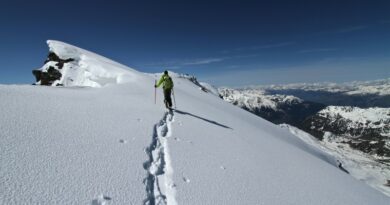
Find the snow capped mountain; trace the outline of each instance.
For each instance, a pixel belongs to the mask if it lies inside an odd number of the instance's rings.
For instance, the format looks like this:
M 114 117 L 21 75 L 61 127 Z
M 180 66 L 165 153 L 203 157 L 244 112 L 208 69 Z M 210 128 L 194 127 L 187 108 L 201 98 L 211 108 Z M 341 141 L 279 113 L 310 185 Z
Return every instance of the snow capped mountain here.
M 95 205 L 122 204 L 333 204 L 389 204 L 390 198 L 355 179 L 338 168 L 339 164 L 322 151 L 314 149 L 278 126 L 236 107 L 201 89 L 193 81 L 173 75 L 176 109 L 168 111 L 163 107 L 161 90 L 157 94 L 157 104 L 154 103 L 154 75 L 142 73 L 82 49 L 56 41 L 49 41 L 50 50 L 54 53 L 41 70 L 43 74 L 52 66 L 51 73 L 39 75 L 47 83 L 54 86 L 10 85 L 0 85 L 0 157 L 1 161 L 0 178 L 0 204 L 91 204 Z M 61 77 L 50 83 L 54 73 L 53 68 L 61 73 Z
M 298 125 L 309 116 L 313 115 L 320 110 L 326 106 L 319 103 L 308 102 L 296 97 L 289 95 L 272 95 L 261 89 L 241 89 L 219 88 L 219 92 L 224 100 L 256 114 L 276 124 L 285 123 L 293 124 L 294 125 Z
M 340 142 L 348 144 L 352 147 L 367 153 L 370 153 L 379 159 L 390 161 L 390 108 L 371 108 L 363 109 L 355 107 L 328 106 L 328 107 L 322 110 L 315 115 L 307 119 L 303 124 L 302 128 L 320 139 L 323 139 L 325 133 L 328 132 L 338 136 Z
M 381 128 L 381 135 L 390 137 L 389 133 L 385 132 L 390 132 L 389 128 L 390 124 L 390 109 L 386 108 L 371 108 L 363 109 L 355 107 L 347 106 L 329 106 L 321 111 L 317 114 L 321 117 L 332 119 L 332 123 L 335 123 L 337 117 L 338 118 L 347 121 L 349 129 L 358 129 L 364 126 L 367 130 L 367 128 L 372 129 L 376 129 Z
M 308 84 L 304 83 L 298 84 L 276 85 L 264 86 L 253 86 L 253 89 L 265 90 L 270 94 L 275 94 L 292 95 L 300 98 L 306 101 L 321 103 L 327 105 L 348 106 L 352 106 L 364 108 L 375 107 L 390 107 L 390 79 L 383 79 L 385 80 L 368 81 L 364 82 L 334 83 L 318 83 Z
M 349 95 L 366 95 L 373 94 L 382 96 L 385 95 L 390 95 L 390 78 L 386 79 L 371 81 L 358 81 L 343 83 L 301 83 L 281 85 L 257 86 L 253 86 L 261 89 L 272 90 L 293 90 L 316 91 L 321 91 L 335 93 L 343 93 Z
M 119 84 L 134 81 L 136 81 L 138 71 L 136 71 L 116 62 L 86 50 L 61 42 L 52 40 L 48 40 L 47 43 L 49 47 L 50 51 L 48 58 L 43 67 L 38 70 L 44 73 L 48 73 L 53 72 L 60 73 L 60 77 L 49 84 L 55 86 L 61 85 L 66 86 L 78 86 L 101 87 L 110 84 Z M 42 79 L 37 79 L 37 84 L 42 84 Z
M 219 92 L 223 99 L 233 104 L 243 107 L 247 108 L 249 110 L 253 111 L 260 108 L 269 108 L 277 111 L 280 104 L 297 104 L 302 102 L 302 100 L 298 98 L 293 96 L 283 95 L 266 95 L 266 90 L 238 90 L 227 88 L 219 88 Z

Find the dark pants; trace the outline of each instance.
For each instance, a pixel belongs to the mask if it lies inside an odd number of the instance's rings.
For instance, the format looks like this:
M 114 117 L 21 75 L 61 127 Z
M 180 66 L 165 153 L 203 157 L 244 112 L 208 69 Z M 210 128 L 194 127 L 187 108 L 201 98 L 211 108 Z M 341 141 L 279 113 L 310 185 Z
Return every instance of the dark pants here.
M 172 107 L 171 91 L 171 89 L 165 89 L 163 90 L 164 94 L 164 102 L 167 108 L 168 107 Z

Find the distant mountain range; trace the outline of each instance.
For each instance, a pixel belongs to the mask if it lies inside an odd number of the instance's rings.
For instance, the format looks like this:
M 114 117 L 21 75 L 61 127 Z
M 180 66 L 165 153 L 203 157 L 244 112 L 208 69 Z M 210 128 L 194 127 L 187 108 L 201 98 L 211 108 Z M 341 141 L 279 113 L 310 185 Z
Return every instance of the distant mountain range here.
M 279 85 L 257 86 L 253 86 L 243 89 L 245 90 L 252 89 L 259 90 L 264 90 L 269 94 L 277 94 L 292 95 L 300 98 L 306 101 L 310 101 L 320 103 L 327 105 L 354 106 L 365 108 L 370 107 L 390 107 L 390 78 L 381 80 L 343 83 L 339 84 L 333 83 L 320 83 L 308 84 L 304 83 L 296 84 Z
M 348 165 L 342 169 L 352 170 L 352 174 L 357 178 L 366 181 L 390 196 L 390 187 L 384 185 L 390 178 L 390 78 L 388 79 L 364 82 L 355 82 L 339 84 L 331 83 L 254 86 L 239 89 L 223 88 L 218 89 L 220 96 L 225 100 L 276 124 L 280 124 L 285 127 L 296 136 L 306 142 L 319 141 L 320 147 L 335 156 Z
M 242 108 L 258 115 L 276 124 L 286 123 L 299 127 L 302 122 L 308 117 L 315 114 L 322 109 L 326 107 L 326 105 L 319 103 L 309 101 L 305 101 L 297 97 L 290 95 L 279 95 L 281 94 L 269 95 L 265 90 L 259 89 L 238 90 L 227 88 L 220 88 L 219 92 L 221 96 L 224 100 L 229 102 Z
M 293 90 L 314 91 L 318 91 L 334 93 L 342 93 L 348 95 L 379 95 L 381 96 L 390 95 L 390 78 L 386 78 L 388 79 L 383 79 L 371 81 L 357 81 L 342 83 L 303 83 L 275 85 L 255 86 L 247 87 L 250 88 L 260 88 L 266 90 Z
M 322 140 L 327 136 L 327 132 L 337 136 L 337 142 L 347 144 L 351 147 L 372 155 L 379 160 L 383 160 L 390 163 L 390 108 L 369 108 L 363 109 L 355 107 L 345 106 L 329 106 L 316 114 L 306 119 L 300 127 L 303 130 Z
M 351 147 L 367 153 L 374 154 L 383 157 L 390 157 L 390 87 L 390 79 L 362 82 L 355 82 L 339 84 L 331 83 L 305 84 L 275 85 L 265 86 L 254 86 L 240 89 L 222 88 L 218 89 L 220 95 L 224 100 L 229 102 L 264 118 L 276 124 L 280 124 L 285 123 L 299 128 L 311 134 L 320 140 L 322 140 L 325 133 L 330 132 L 344 139 L 343 143 L 348 143 Z

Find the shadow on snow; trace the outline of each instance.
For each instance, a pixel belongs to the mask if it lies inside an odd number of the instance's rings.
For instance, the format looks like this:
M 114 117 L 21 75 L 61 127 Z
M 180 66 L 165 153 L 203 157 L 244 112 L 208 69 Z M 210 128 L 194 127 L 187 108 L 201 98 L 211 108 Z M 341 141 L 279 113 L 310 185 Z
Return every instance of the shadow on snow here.
M 174 108 L 174 112 L 175 112 L 179 114 L 185 115 L 189 115 L 191 116 L 202 120 L 215 125 L 228 129 L 232 129 L 231 127 L 221 124 L 215 121 L 210 120 L 196 115 L 186 112 L 175 109 Z

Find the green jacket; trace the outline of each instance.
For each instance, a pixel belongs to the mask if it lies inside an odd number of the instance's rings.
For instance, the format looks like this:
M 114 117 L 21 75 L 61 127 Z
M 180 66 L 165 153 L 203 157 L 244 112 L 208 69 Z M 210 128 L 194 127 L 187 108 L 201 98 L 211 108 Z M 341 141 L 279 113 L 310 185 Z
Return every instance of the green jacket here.
M 173 82 L 171 78 L 168 74 L 163 74 L 160 79 L 157 83 L 156 87 L 157 86 L 158 87 L 162 84 L 163 84 L 163 88 L 164 90 L 167 89 L 172 89 L 174 86 Z

